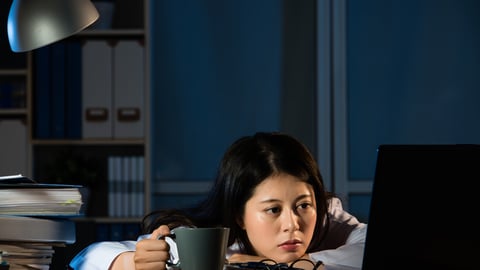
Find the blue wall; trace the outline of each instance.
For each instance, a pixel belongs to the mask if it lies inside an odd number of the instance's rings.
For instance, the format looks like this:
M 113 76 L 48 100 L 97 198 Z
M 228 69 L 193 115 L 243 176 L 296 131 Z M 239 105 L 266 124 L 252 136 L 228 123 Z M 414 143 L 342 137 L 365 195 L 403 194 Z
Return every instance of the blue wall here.
M 376 150 L 379 144 L 433 144 L 480 143 L 480 127 L 477 122 L 480 117 L 480 15 L 480 0 L 413 0 L 391 1 L 376 0 L 356 1 L 347 1 L 347 58 L 348 164 L 349 180 L 373 180 L 376 162 Z M 349 207 L 351 212 L 365 222 L 369 216 L 370 194 L 354 194 L 349 197 Z M 405 193 L 416 185 L 405 179 Z
M 291 112 L 302 110 L 316 95 L 303 89 L 314 89 L 313 81 L 299 76 L 296 83 L 285 79 L 292 74 L 304 74 L 304 65 L 289 61 L 299 57 L 287 51 L 286 46 L 297 47 L 306 52 L 304 58 L 315 59 L 315 54 L 301 46 L 314 44 L 314 40 L 290 34 L 300 33 L 307 23 L 286 33 L 286 10 L 295 10 L 285 4 L 295 2 L 271 0 L 263 1 L 178 0 L 174 1 L 152 1 L 152 39 L 152 138 L 154 183 L 174 181 L 210 181 L 213 177 L 219 160 L 226 147 L 237 137 L 259 130 L 287 130 L 285 120 L 315 130 L 312 126 L 315 110 L 307 110 L 298 116 Z M 347 1 L 347 80 L 349 179 L 373 179 L 377 145 L 384 143 L 479 143 L 480 134 L 476 121 L 480 113 L 478 88 L 480 61 L 480 0 L 415 0 L 397 1 L 368 0 L 364 1 Z M 353 213 L 364 213 L 369 203 L 369 196 L 351 198 Z M 297 103 L 287 103 L 299 96 L 303 96 Z
M 152 90 L 154 159 L 156 163 L 154 170 L 156 178 L 174 180 L 211 179 L 221 154 L 236 137 L 250 133 L 256 130 L 279 130 L 279 121 L 281 50 L 280 5 L 271 5 L 272 1 L 247 2 L 241 1 L 153 1 L 154 18 L 153 57 Z
M 365 1 L 348 1 L 347 20 L 347 58 L 349 165 L 350 179 L 373 179 L 376 156 L 376 147 L 383 143 L 480 143 L 480 127 L 477 122 L 480 117 L 480 1 L 472 0 L 412 0 L 396 1 L 369 0 Z
M 152 1 L 152 75 L 152 144 L 153 154 L 152 158 L 154 182 L 205 181 L 212 180 L 222 154 L 231 143 L 240 136 L 251 134 L 258 130 L 280 130 L 282 39 L 282 11 L 280 1 L 206 1 L 190 0 L 188 1 Z M 169 204 L 167 196 L 161 196 L 156 205 Z
M 152 73 L 152 124 L 152 171 L 154 188 L 159 192 L 163 192 L 154 186 L 159 183 L 180 183 L 184 181 L 212 181 L 221 156 L 229 145 L 240 136 L 249 135 L 257 131 L 279 130 L 294 135 L 302 141 L 314 152 L 316 139 L 315 58 L 315 0 L 292 1 L 265 0 L 261 1 L 247 0 L 228 1 L 218 0 L 181 0 L 175 1 L 151 1 Z M 153 208 L 176 206 L 182 206 L 198 199 L 201 195 L 176 194 L 178 195 L 156 194 Z

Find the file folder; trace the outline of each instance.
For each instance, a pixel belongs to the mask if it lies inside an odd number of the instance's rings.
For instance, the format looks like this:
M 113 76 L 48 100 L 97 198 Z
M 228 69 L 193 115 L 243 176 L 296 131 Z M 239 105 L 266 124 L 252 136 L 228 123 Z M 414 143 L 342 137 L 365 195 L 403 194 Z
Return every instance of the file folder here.
M 113 101 L 114 112 L 113 137 L 120 139 L 136 139 L 144 137 L 144 80 L 144 47 L 140 40 L 120 40 L 114 48 L 114 65 L 113 80 L 114 90 Z
M 83 103 L 82 128 L 82 136 L 84 139 L 97 138 L 111 139 L 112 137 L 112 55 L 112 49 L 109 43 L 103 40 L 87 40 L 83 46 L 82 51 L 82 99 Z

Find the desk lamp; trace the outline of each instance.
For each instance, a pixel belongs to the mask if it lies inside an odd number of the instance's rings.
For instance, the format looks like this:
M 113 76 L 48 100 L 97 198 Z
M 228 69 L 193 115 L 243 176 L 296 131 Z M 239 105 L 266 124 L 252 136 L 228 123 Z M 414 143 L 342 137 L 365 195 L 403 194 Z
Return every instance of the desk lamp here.
M 90 25 L 98 19 L 99 14 L 92 2 L 89 0 L 13 0 L 9 13 L 7 27 L 9 41 L 12 51 L 17 52 L 23 52 L 33 50 L 50 44 L 74 34 L 82 30 Z

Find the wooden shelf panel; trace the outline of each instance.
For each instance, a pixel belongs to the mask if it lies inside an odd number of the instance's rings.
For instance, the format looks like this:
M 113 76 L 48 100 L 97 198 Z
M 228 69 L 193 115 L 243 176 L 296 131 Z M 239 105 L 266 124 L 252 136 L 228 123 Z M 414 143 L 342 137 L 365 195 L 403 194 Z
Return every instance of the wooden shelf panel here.
M 46 139 L 33 139 L 32 142 L 33 145 L 110 145 L 114 146 L 115 145 L 136 145 L 140 146 L 144 144 L 144 140 L 140 139 L 133 139 L 111 140 L 106 140 L 100 139 L 96 140 L 92 139 L 67 140 Z
M 4 109 L 2 109 L 0 108 L 0 117 L 7 116 L 16 116 L 23 117 L 27 116 L 28 112 L 29 111 L 25 108 Z
M 126 218 L 108 217 L 80 217 L 76 218 L 73 218 L 74 221 L 81 222 L 86 222 L 105 223 L 139 223 L 142 221 L 142 217 L 130 217 Z
M 28 74 L 28 69 L 0 69 L 0 76 L 27 76 Z
M 78 37 L 85 38 L 91 37 L 93 38 L 97 37 L 102 39 L 110 37 L 120 37 L 118 38 L 130 37 L 139 38 L 144 36 L 146 32 L 142 29 L 119 29 L 97 30 L 88 30 L 88 29 L 78 33 L 74 36 L 72 37 L 76 38 L 80 38 Z

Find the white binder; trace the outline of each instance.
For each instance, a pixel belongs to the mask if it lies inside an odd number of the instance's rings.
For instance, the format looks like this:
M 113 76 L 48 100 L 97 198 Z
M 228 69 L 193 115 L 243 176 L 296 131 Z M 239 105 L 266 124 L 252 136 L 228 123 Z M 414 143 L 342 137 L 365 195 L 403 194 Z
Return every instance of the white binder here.
M 82 48 L 82 106 L 83 110 L 82 123 L 82 134 L 84 139 L 93 138 L 112 138 L 112 126 L 113 122 L 112 117 L 112 49 L 108 42 L 103 40 L 87 40 Z
M 114 114 L 113 137 L 117 139 L 138 139 L 144 137 L 144 78 L 145 74 L 144 69 L 144 47 L 140 40 L 121 40 L 113 47 L 113 60 L 114 64 L 113 73 L 113 86 L 114 88 L 113 101 Z
M 28 141 L 26 124 L 20 120 L 12 119 L 2 119 L 0 122 L 0 148 L 2 152 L 0 156 L 0 175 L 6 175 L 19 174 L 28 175 L 27 164 L 28 157 L 27 152 L 27 145 Z

